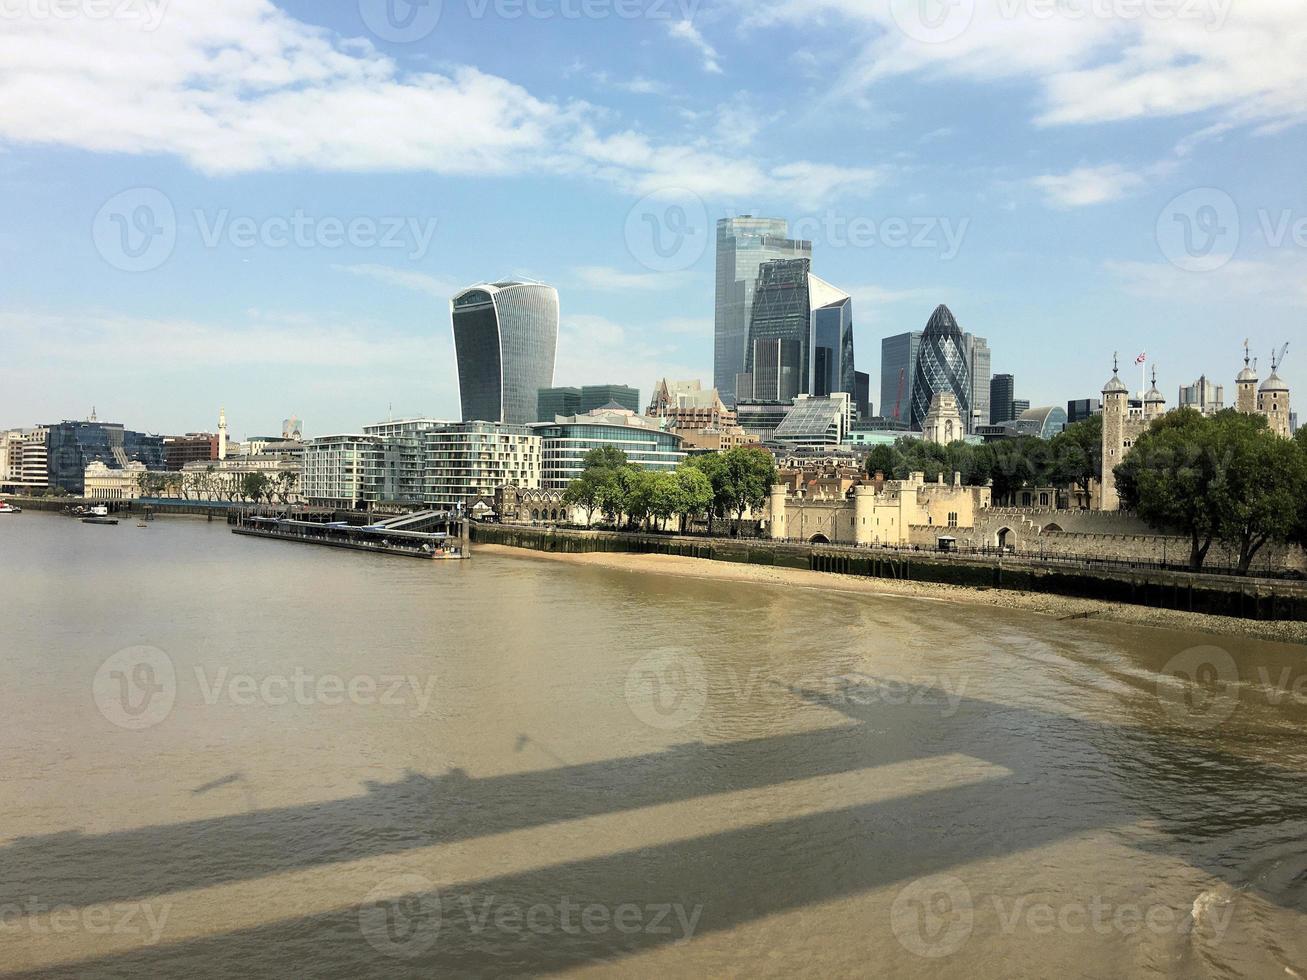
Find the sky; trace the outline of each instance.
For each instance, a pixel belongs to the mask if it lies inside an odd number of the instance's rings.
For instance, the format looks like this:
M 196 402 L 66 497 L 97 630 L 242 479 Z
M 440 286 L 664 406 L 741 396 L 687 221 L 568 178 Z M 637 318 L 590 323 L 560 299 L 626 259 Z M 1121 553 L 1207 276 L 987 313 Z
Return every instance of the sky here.
M 881 337 L 924 327 L 935 305 L 947 302 L 964 330 L 989 338 L 995 371 L 1015 374 L 1018 396 L 1038 405 L 1097 395 L 1119 350 L 1127 382 L 1139 387 L 1135 356 L 1145 351 L 1169 400 L 1203 372 L 1225 386 L 1228 404 L 1247 338 L 1267 375 L 1271 350 L 1293 341 L 1281 375 L 1307 399 L 1307 351 L 1300 320 L 1307 305 L 1307 19 L 1298 0 L 429 0 L 221 0 L 0 0 L 0 429 L 97 415 L 154 433 L 213 430 L 222 405 L 237 436 L 273 432 L 294 413 L 309 436 L 351 431 L 389 416 L 459 417 L 448 297 L 473 282 L 525 276 L 557 286 L 562 308 L 555 384 L 628 383 L 647 396 L 658 377 L 711 380 L 714 222 L 733 213 L 782 217 L 814 246 L 814 272 L 853 295 L 858 368 L 878 379 Z

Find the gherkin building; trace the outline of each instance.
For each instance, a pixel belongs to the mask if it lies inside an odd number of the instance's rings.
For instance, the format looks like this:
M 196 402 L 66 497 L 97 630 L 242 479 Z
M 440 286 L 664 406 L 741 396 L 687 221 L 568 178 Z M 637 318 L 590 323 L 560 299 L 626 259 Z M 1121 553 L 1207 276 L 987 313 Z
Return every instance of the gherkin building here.
M 963 420 L 971 419 L 971 392 L 970 375 L 964 337 L 951 311 L 942 303 L 932 314 L 921 338 L 912 392 L 911 411 L 911 427 L 920 432 L 934 396 L 939 393 L 952 393 L 957 399 Z

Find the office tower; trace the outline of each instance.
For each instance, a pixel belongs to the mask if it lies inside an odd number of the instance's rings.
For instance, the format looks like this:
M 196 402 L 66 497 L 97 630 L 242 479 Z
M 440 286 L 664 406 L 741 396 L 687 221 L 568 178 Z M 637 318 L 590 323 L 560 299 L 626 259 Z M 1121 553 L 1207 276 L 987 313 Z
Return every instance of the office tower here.
M 997 374 L 992 377 L 990 385 L 990 405 L 989 424 L 995 425 L 1012 420 L 1017 416 L 1014 410 L 1014 393 L 1015 389 L 1014 376 L 1010 374 Z
M 473 286 L 458 293 L 451 301 L 451 316 L 455 343 L 463 421 L 483 421 L 519 425 L 536 420 L 539 390 L 552 386 L 559 321 L 558 292 L 551 286 L 532 282 L 506 281 Z
M 537 400 L 537 420 L 542 422 L 551 421 L 556 417 L 562 415 L 568 416 L 576 414 L 581 411 L 581 389 L 577 387 L 551 387 L 539 389 Z
M 614 404 L 640 415 L 639 390 L 630 386 L 613 384 L 582 386 L 580 390 L 580 404 L 578 412 L 582 414 L 609 407 Z M 551 417 L 540 421 L 554 421 Z
M 1223 386 L 1211 382 L 1203 375 L 1193 385 L 1181 386 L 1177 403 L 1178 407 L 1191 407 L 1206 415 L 1214 414 L 1223 410 Z
M 855 372 L 854 396 L 857 418 L 861 421 L 869 419 L 874 415 L 870 396 L 870 378 L 867 372 Z
M 721 219 L 717 224 L 715 309 L 714 314 L 714 368 L 713 383 L 725 403 L 730 407 L 736 399 L 735 387 L 737 374 L 745 373 L 749 324 L 754 302 L 754 290 L 760 267 L 764 262 L 777 259 L 811 258 L 811 242 L 788 239 L 788 223 L 783 219 L 746 216 Z
M 915 378 L 917 359 L 922 335 L 922 331 L 913 331 L 882 339 L 880 407 L 881 415 L 891 422 L 902 422 L 906 428 L 911 412 L 912 386 Z
M 964 335 L 967 344 L 968 362 L 971 379 L 971 410 L 969 418 L 964 419 L 968 432 L 974 432 L 977 425 L 988 424 L 990 412 L 991 352 L 986 339 L 969 333 Z
M 165 468 L 164 438 L 126 429 L 122 424 L 101 422 L 93 419 L 89 421 L 65 421 L 55 425 L 45 426 L 49 485 L 79 495 L 83 492 L 85 470 L 90 463 L 99 462 L 114 470 L 125 469 L 131 461 L 141 463 L 150 471 L 161 471 Z
M 852 300 L 848 294 L 810 273 L 808 281 L 810 316 L 810 331 L 808 339 L 808 367 L 806 392 L 815 396 L 827 396 L 839 391 L 854 395 L 856 383 L 854 361 L 854 346 Z
M 970 419 L 971 382 L 965 340 L 955 318 L 947 306 L 940 304 L 932 314 L 924 331 L 919 348 L 911 401 L 912 408 L 910 421 L 913 429 L 921 429 L 935 394 L 952 393 L 957 399 L 960 418 Z
M 1101 405 L 1099 399 L 1080 399 L 1068 401 L 1067 408 L 1068 424 L 1073 424 L 1077 422 L 1086 420 L 1096 414 L 1101 413 Z
M 1013 419 L 1019 419 L 1023 413 L 1029 410 L 1031 406 L 1030 400 L 1026 399 L 1014 399 L 1012 403 L 1013 407 Z

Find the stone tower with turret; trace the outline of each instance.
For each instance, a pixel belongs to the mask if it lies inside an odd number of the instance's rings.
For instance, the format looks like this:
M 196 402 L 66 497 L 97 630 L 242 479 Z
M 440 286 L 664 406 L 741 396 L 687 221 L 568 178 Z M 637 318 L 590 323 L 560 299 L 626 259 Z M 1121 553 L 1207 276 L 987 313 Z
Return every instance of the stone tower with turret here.
M 1244 366 L 1236 378 L 1236 410 L 1245 414 L 1254 414 L 1257 410 L 1257 389 L 1259 380 L 1257 372 L 1251 363 L 1248 341 L 1244 344 L 1245 351 Z
M 1158 418 L 1165 412 L 1165 399 L 1157 388 L 1155 373 L 1153 388 L 1144 395 L 1142 409 L 1131 409 L 1129 390 L 1119 376 L 1119 365 L 1114 358 L 1114 374 L 1102 389 L 1102 473 L 1099 508 L 1105 511 L 1115 511 L 1121 509 L 1114 470 L 1124 459 L 1136 439 Z
M 1257 396 L 1257 412 L 1266 417 L 1269 430 L 1284 438 L 1288 438 L 1291 434 L 1289 417 L 1290 413 L 1290 394 L 1288 386 L 1279 376 L 1277 358 L 1273 354 L 1271 375 L 1260 386 Z
M 1156 364 L 1152 371 L 1152 388 L 1143 396 L 1143 418 L 1150 423 L 1165 414 L 1165 399 L 1157 386 L 1157 379 Z

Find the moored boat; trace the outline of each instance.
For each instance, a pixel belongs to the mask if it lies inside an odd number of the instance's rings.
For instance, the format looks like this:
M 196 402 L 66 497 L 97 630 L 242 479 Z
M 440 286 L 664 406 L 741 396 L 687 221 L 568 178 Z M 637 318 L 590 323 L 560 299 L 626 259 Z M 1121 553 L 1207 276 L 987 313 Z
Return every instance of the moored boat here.
M 0 501 L 0 513 L 9 513 L 14 514 L 22 512 L 20 508 L 5 501 Z

